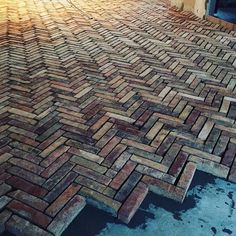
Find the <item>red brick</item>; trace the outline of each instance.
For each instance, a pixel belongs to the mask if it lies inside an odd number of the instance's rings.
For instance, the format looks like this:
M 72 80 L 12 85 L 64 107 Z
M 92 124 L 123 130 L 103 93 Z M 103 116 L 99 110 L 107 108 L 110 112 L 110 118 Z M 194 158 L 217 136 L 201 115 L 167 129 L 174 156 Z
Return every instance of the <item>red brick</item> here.
M 37 197 L 42 197 L 46 195 L 48 191 L 47 190 L 43 188 L 33 184 L 29 182 L 18 177 L 13 176 L 7 180 L 6 183 L 7 183 L 13 187 L 17 189 L 20 189 L 24 191 Z
M 16 200 L 13 200 L 12 202 L 7 205 L 7 208 L 16 213 L 26 218 L 36 224 L 44 228 L 46 228 L 50 222 L 51 220 L 51 218 L 40 212 L 20 202 Z
M 128 161 L 124 166 L 118 173 L 114 179 L 112 181 L 109 186 L 117 190 L 117 189 L 121 188 L 120 187 L 123 183 L 128 177 L 135 168 L 137 164 L 136 163 L 132 161 Z
M 140 182 L 135 188 L 129 196 L 125 202 L 120 209 L 118 213 L 118 218 L 124 222 L 127 223 L 129 223 L 133 216 L 136 212 L 141 204 L 145 198 L 148 192 L 148 188 L 147 187 L 144 183 Z

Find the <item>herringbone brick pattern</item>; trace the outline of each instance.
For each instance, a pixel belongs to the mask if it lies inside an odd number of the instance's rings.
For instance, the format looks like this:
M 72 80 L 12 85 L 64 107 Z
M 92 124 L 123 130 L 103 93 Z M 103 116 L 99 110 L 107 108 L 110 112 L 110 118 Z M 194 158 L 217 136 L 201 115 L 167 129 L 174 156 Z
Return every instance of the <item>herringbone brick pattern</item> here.
M 0 91 L 0 231 L 7 230 L 25 235 L 60 235 L 87 203 L 92 204 L 109 212 L 128 224 L 148 192 L 152 191 L 178 201 L 183 201 L 194 174 L 196 168 L 220 177 L 236 182 L 236 70 L 236 32 L 231 32 L 209 22 L 201 20 L 186 12 L 179 12 L 169 6 L 167 1 L 149 0 L 72 0 L 6 0 L 0 2 Z

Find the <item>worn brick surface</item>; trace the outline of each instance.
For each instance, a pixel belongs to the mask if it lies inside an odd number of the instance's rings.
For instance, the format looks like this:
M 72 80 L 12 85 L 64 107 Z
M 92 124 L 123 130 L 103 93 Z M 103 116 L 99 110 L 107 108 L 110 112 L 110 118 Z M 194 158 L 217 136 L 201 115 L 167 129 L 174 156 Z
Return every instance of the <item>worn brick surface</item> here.
M 182 12 L 170 7 L 168 0 L 133 1 L 117 0 L 53 0 L 49 1 L 17 0 L 0 1 L 0 202 L 0 232 L 6 229 L 17 235 L 60 235 L 87 203 L 109 212 L 126 223 L 130 221 L 148 192 L 152 191 L 178 201 L 183 201 L 196 169 L 236 182 L 236 67 L 236 33 L 210 22 L 199 19 L 189 12 Z

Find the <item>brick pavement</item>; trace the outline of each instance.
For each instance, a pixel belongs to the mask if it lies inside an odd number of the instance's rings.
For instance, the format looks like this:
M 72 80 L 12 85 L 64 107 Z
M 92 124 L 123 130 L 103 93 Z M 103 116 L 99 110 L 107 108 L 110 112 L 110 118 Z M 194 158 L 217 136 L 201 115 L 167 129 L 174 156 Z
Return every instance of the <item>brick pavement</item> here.
M 166 1 L 146 0 L 73 0 L 73 2 L 62 0 L 8 0 L 0 2 L 0 109 L 0 232 L 4 230 L 23 235 L 60 235 L 86 204 L 92 204 L 109 212 L 128 224 L 149 190 L 178 201 L 183 201 L 196 169 L 236 182 L 236 39 L 236 32 L 230 31 L 206 21 L 198 19 L 190 13 L 177 11 L 169 6 Z

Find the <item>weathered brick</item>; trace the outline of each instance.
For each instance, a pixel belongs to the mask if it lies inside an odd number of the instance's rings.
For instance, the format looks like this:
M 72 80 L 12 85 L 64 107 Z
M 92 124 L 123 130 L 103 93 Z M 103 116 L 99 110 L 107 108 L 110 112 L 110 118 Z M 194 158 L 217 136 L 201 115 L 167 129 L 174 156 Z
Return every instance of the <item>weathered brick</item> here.
M 46 157 L 46 158 L 39 164 L 44 167 L 46 167 L 50 166 L 54 161 L 55 161 L 69 149 L 69 146 L 68 146 L 63 145 L 56 149 L 56 147 L 53 152 L 48 156 L 47 157 L 46 156 L 46 154 L 43 155 L 39 154 L 44 157 Z
M 0 199 L 0 212 L 12 199 L 10 197 L 6 196 L 1 196 Z
M 48 193 L 43 199 L 51 203 L 74 181 L 77 176 L 78 175 L 74 172 L 70 172 L 49 192 Z
M 174 162 L 168 172 L 169 174 L 174 176 L 177 177 L 181 171 L 183 166 L 187 160 L 188 156 L 187 153 L 181 151 L 176 158 Z
M 14 200 L 8 204 L 7 207 L 9 209 L 15 213 L 20 215 L 23 217 L 24 217 L 35 224 L 40 226 L 44 228 L 46 228 L 49 223 L 51 220 L 51 218 L 40 212 L 16 200 Z
M 56 161 L 55 161 L 43 171 L 42 170 L 41 176 L 45 178 L 48 178 L 53 174 L 64 164 L 70 159 L 71 155 L 67 153 L 62 154 Z
M 25 192 L 20 190 L 18 190 L 8 193 L 8 197 L 9 196 L 26 204 L 33 207 L 34 208 L 38 210 L 43 211 L 46 209 L 49 204 L 41 199 Z
M 24 191 L 37 197 L 42 197 L 46 195 L 48 191 L 44 188 L 40 187 L 29 182 L 18 177 L 13 176 L 7 180 L 6 183 L 17 189 L 23 190 Z
M 231 167 L 232 164 L 236 156 L 236 144 L 230 143 L 229 144 L 227 150 L 224 155 L 222 159 L 222 160 L 221 164 L 225 165 L 229 167 Z
M 93 205 L 100 209 L 104 210 L 110 213 L 115 216 L 116 216 L 119 209 L 121 205 L 121 203 L 115 200 L 97 192 L 93 190 L 84 187 L 80 190 L 80 194 L 86 197 L 88 203 Z
M 75 155 L 69 160 L 72 162 L 85 167 L 100 173 L 103 174 L 107 171 L 107 168 L 96 163 L 97 162 L 90 161 L 87 159 L 85 159 L 81 157 Z
M 221 157 L 207 153 L 197 149 L 192 148 L 185 146 L 181 149 L 185 152 L 189 154 L 195 155 L 205 159 L 211 161 L 219 163 L 221 161 Z
M 116 137 L 114 137 L 104 146 L 99 154 L 100 156 L 105 157 L 109 154 L 112 150 L 121 140 L 121 138 L 114 136 Z
M 197 164 L 197 169 L 201 170 L 208 173 L 212 174 L 218 177 L 226 178 L 228 175 L 230 169 L 229 168 L 225 166 L 210 160 L 204 159 L 197 156 L 191 155 L 190 154 L 189 161 L 194 162 Z
M 102 193 L 105 190 L 106 186 L 107 185 L 104 185 L 96 181 L 83 176 L 78 176 L 75 180 L 76 183 L 78 183 L 83 186 L 87 187 L 91 189 L 93 189 L 97 191 Z
M 55 201 L 49 206 L 45 212 L 52 217 L 54 217 L 65 205 L 79 190 L 81 187 L 82 186 L 72 183 Z
M 77 165 L 76 165 L 74 169 L 73 170 L 79 174 L 89 178 L 93 180 L 97 181 L 102 184 L 107 185 L 110 183 L 111 179 L 108 177 L 97 172 L 91 170 L 87 168 Z
M 73 163 L 69 162 L 66 163 L 61 167 L 49 178 L 47 180 L 43 185 L 46 189 L 50 190 L 59 182 L 73 169 L 74 165 Z
M 131 156 L 131 160 L 140 164 L 148 166 L 155 169 L 159 170 L 163 172 L 167 172 L 168 171 L 168 167 L 167 167 L 164 165 L 160 163 L 149 160 L 139 156 L 133 155 Z
M 14 234 L 22 236 L 33 236 L 31 235 L 38 236 L 51 236 L 53 235 L 35 225 L 26 220 L 22 218 L 17 216 L 18 215 L 14 215 L 7 221 L 6 226 L 6 230 Z
M 83 157 L 84 158 L 90 161 L 93 161 L 97 163 L 101 163 L 104 159 L 104 158 L 100 156 L 93 153 L 92 153 L 82 150 L 81 150 L 73 147 L 69 149 L 68 152 L 77 156 Z
M 14 166 L 10 168 L 9 167 L 8 172 L 11 174 L 17 176 L 33 183 L 41 186 L 45 181 L 45 179 L 41 177 L 40 176 L 33 173 L 20 168 L 16 166 Z
M 115 177 L 109 185 L 110 186 L 115 189 L 119 189 L 120 187 L 123 183 L 128 177 L 134 169 L 136 167 L 136 163 L 132 162 L 133 161 L 128 161 L 120 171 Z
M 125 200 L 137 183 L 138 183 L 142 176 L 142 174 L 138 172 L 135 171 L 131 173 L 131 174 L 119 190 L 115 196 L 115 200 L 122 202 Z
M 145 175 L 151 176 L 158 179 L 162 180 L 169 183 L 174 184 L 176 180 L 176 178 L 168 174 L 162 172 L 156 169 L 154 169 L 150 167 L 144 166 L 146 165 L 140 165 L 140 164 L 134 169 L 137 171 Z
M 44 169 L 44 168 L 31 162 L 21 159 L 17 158 L 11 158 L 9 161 L 11 164 L 16 165 L 22 168 L 30 171 L 35 173 L 36 174 L 40 174 Z
M 148 152 L 153 153 L 157 150 L 156 149 L 147 145 L 134 141 L 126 139 L 124 139 L 123 138 L 122 143 L 128 146 L 130 146 L 143 150 Z
M 5 230 L 5 224 L 11 216 L 12 214 L 10 211 L 6 210 L 5 210 L 1 212 L 0 215 L 0 234 L 4 232 Z
M 179 180 L 177 184 L 177 186 L 184 189 L 185 190 L 187 190 L 188 189 L 190 185 L 196 170 L 196 164 L 191 162 L 188 162 L 185 167 L 182 174 L 181 175 Z
M 102 164 L 103 165 L 108 167 L 112 166 L 112 165 L 121 154 L 125 151 L 126 147 L 126 146 L 122 144 L 118 144 L 106 157 Z
M 124 222 L 128 224 L 145 198 L 148 192 L 148 188 L 147 187 L 144 183 L 140 182 L 135 188 L 125 202 L 120 209 L 118 213 L 118 218 Z

